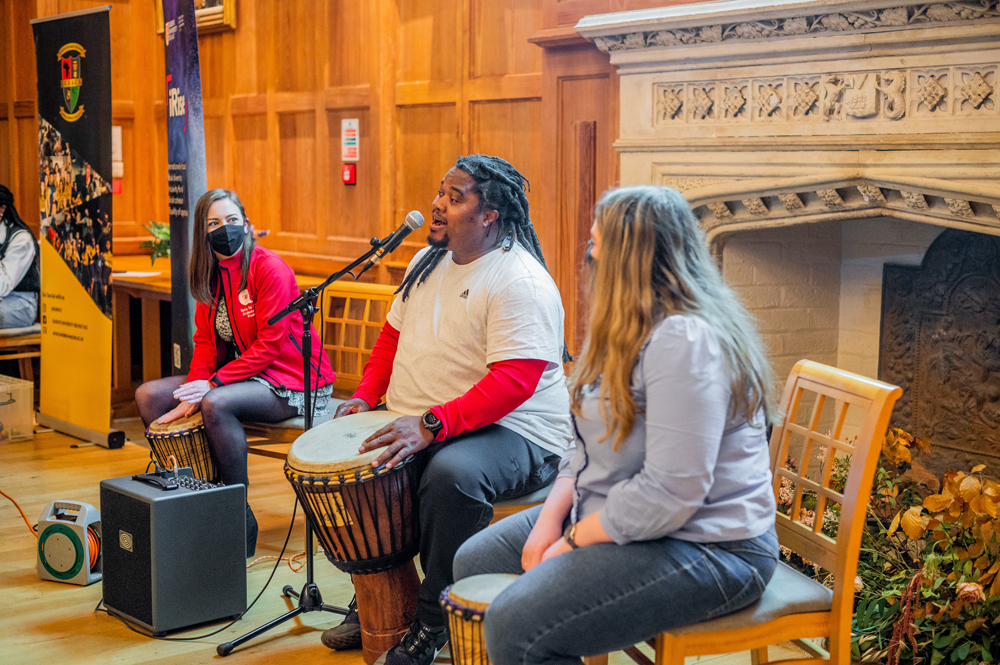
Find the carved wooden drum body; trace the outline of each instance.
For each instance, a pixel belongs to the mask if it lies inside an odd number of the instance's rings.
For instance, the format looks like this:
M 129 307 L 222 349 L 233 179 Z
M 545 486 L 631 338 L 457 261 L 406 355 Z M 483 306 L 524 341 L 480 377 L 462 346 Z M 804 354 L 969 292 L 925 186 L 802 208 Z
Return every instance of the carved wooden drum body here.
M 332 565 L 352 575 L 357 596 L 364 659 L 369 663 L 396 644 L 410 626 L 404 615 L 415 613 L 419 582 L 413 560 L 419 548 L 419 528 L 417 506 L 418 470 L 412 458 L 390 469 L 372 467 L 371 463 L 383 449 L 358 454 L 358 447 L 370 435 L 402 415 L 386 411 L 371 411 L 327 421 L 304 434 L 291 445 L 284 471 Z
M 217 466 L 211 455 L 201 413 L 197 413 L 165 424 L 153 421 L 145 433 L 156 461 L 162 468 L 169 468 L 171 464 L 169 459 L 172 454 L 177 461 L 179 467 L 191 467 L 194 476 L 212 483 L 219 483 L 220 474 Z
M 489 665 L 483 633 L 483 617 L 490 603 L 517 579 L 518 575 L 504 574 L 485 574 L 470 577 L 460 580 L 446 589 L 442 594 L 440 602 L 448 617 L 452 660 L 455 665 Z

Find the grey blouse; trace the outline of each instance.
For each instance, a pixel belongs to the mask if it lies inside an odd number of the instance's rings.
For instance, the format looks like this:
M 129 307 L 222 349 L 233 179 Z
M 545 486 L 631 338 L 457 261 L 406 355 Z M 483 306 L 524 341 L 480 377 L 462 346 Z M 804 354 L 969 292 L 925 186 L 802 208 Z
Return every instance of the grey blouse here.
M 731 407 L 730 379 L 717 339 L 706 323 L 694 316 L 676 315 L 665 318 L 650 335 L 638 361 L 633 377 L 633 392 L 640 410 L 632 431 L 614 452 L 615 431 L 604 442 L 605 424 L 599 410 L 599 387 L 594 386 L 586 392 L 581 408 L 584 417 L 576 419 L 576 449 L 567 453 L 560 466 L 560 475 L 575 478 L 574 522 L 596 512 L 604 529 L 617 544 L 667 537 L 696 542 L 719 542 L 751 538 L 763 534 L 774 524 L 776 506 L 771 483 L 768 448 L 762 413 L 750 422 L 727 422 Z

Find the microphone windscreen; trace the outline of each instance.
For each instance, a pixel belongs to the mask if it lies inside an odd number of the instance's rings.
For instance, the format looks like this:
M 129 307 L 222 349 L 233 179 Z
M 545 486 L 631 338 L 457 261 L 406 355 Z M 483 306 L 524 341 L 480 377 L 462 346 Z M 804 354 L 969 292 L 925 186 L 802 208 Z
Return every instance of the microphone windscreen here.
M 416 230 L 422 226 L 424 222 L 424 217 L 419 211 L 413 210 L 406 216 L 405 221 L 406 226 L 412 230 Z

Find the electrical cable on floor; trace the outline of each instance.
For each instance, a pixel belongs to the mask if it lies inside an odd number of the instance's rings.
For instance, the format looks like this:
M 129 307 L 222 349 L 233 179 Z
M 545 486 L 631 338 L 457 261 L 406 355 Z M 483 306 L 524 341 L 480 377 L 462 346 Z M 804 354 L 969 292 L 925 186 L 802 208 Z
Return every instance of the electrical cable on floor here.
M 290 569 L 293 572 L 298 572 L 304 568 L 305 563 L 303 563 L 297 567 L 293 567 L 293 563 L 305 557 L 307 553 L 304 551 L 288 557 L 276 557 L 272 555 L 258 557 L 246 565 L 247 570 L 248 569 L 257 564 L 267 560 L 276 559 L 280 561 L 287 561 Z
M 278 559 L 281 560 L 288 561 L 289 567 L 292 572 L 299 573 L 305 566 L 304 562 L 297 567 L 292 566 L 294 563 L 306 557 L 306 552 L 303 551 L 289 557 L 285 557 Z M 279 558 L 272 555 L 268 555 L 259 557 L 251 562 L 245 567 L 249 568 L 261 562 L 272 559 Z M 325 553 L 322 547 L 317 547 L 317 553 Z
M 123 617 L 109 612 L 105 609 L 100 609 L 103 599 L 95 607 L 95 612 L 101 611 L 120 620 L 126 627 L 136 633 L 149 638 L 165 641 L 194 641 L 204 639 L 218 634 L 226 630 L 243 618 L 263 595 L 273 578 L 279 566 L 288 544 L 293 529 L 299 501 L 296 499 L 288 532 L 277 561 L 264 586 L 247 608 L 238 617 L 222 627 L 210 633 L 198 636 L 174 638 L 168 637 L 159 637 L 148 633 L 134 626 Z
M 31 523 L 26 516 L 23 510 L 19 504 L 13 498 L 2 491 L 0 493 L 9 500 L 16 506 L 22 517 L 25 523 L 34 536 L 37 538 L 38 534 L 35 527 Z

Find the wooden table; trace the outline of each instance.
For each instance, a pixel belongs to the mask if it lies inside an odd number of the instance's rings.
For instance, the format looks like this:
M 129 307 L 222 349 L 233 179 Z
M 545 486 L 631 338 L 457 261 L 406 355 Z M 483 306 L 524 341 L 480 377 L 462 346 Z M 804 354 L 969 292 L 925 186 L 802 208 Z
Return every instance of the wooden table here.
M 145 277 L 113 277 L 114 323 L 113 361 L 114 365 L 112 399 L 113 403 L 131 402 L 134 397 L 134 388 L 131 377 L 132 364 L 131 343 L 131 330 L 132 325 L 129 298 L 134 297 L 141 301 L 142 361 L 142 378 L 143 382 L 161 377 L 160 301 L 171 302 L 171 274 L 169 258 L 161 257 L 152 266 L 148 255 L 120 255 L 114 257 L 114 272 L 158 272 L 160 275 Z
M 116 255 L 114 259 L 114 272 L 158 272 L 160 275 L 145 277 L 113 277 L 114 324 L 113 361 L 114 365 L 112 399 L 114 405 L 133 401 L 135 388 L 131 378 L 132 363 L 131 342 L 132 325 L 129 298 L 133 297 L 141 300 L 142 362 L 142 382 L 149 381 L 170 373 L 170 368 L 163 368 L 161 364 L 161 346 L 160 301 L 171 302 L 171 267 L 169 257 L 160 257 L 152 266 L 148 255 Z M 305 275 L 295 275 L 301 290 L 320 284 L 325 277 Z

